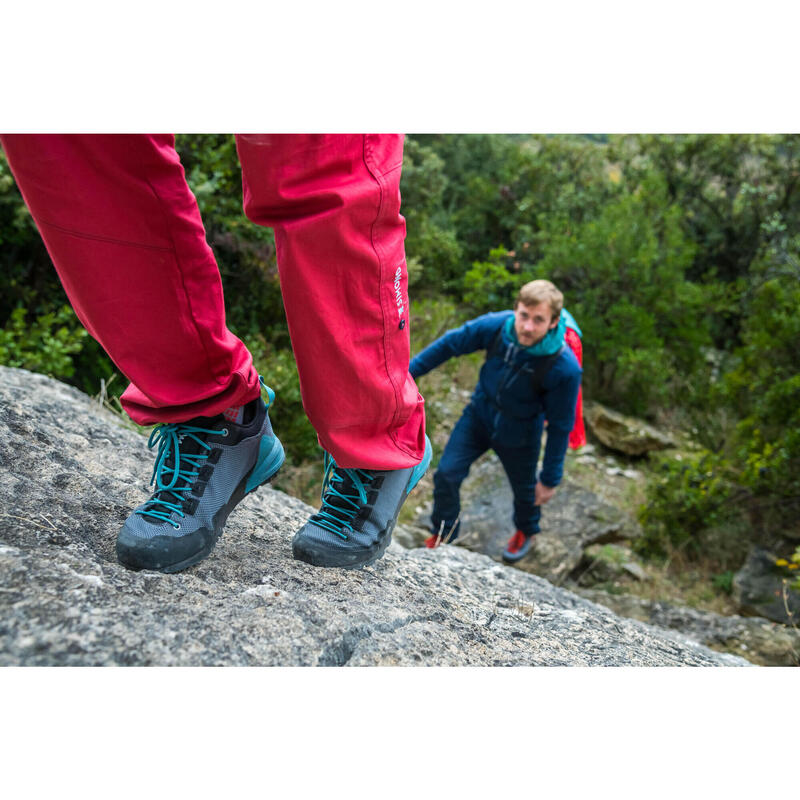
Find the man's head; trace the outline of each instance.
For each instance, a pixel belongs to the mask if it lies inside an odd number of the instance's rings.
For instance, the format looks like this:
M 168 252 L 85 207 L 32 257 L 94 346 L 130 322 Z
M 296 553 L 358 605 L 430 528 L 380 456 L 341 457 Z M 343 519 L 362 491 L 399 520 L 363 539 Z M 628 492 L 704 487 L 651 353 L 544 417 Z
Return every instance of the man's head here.
M 515 316 L 515 330 L 518 340 L 522 346 L 528 347 L 540 342 L 548 332 L 557 326 L 563 306 L 563 294 L 548 280 L 535 280 L 526 284 L 521 288 L 517 297 L 514 310 Z

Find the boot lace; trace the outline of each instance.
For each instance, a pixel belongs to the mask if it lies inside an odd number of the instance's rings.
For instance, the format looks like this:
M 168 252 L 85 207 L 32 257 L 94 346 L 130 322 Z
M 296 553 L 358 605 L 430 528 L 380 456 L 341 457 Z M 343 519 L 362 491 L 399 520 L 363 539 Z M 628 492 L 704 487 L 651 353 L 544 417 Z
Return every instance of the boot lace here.
M 173 514 L 177 514 L 182 518 L 186 517 L 183 506 L 187 493 L 191 491 L 202 467 L 209 457 L 212 449 L 200 435 L 227 434 L 227 429 L 215 430 L 178 423 L 165 423 L 154 428 L 149 438 L 147 447 L 151 449 L 158 445 L 158 452 L 150 484 L 156 486 L 156 490 L 151 498 L 135 513 L 170 523 L 177 530 L 181 524 L 171 518 Z M 181 452 L 181 446 L 187 439 L 203 448 L 207 452 L 193 453 Z
M 352 533 L 352 522 L 359 511 L 368 502 L 367 491 L 375 476 L 369 471 L 357 468 L 342 468 L 338 466 L 332 456 L 326 452 L 324 462 L 324 477 L 321 497 L 322 505 L 320 510 L 309 520 L 347 541 L 348 531 Z

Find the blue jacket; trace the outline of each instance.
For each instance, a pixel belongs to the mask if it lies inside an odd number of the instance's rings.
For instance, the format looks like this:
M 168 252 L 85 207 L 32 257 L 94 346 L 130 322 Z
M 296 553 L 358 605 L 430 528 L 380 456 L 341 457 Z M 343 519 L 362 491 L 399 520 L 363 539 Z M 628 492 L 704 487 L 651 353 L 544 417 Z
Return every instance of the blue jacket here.
M 538 450 L 544 419 L 548 420 L 548 434 L 540 480 L 547 486 L 554 487 L 560 483 L 569 434 L 573 427 L 576 402 L 582 371 L 571 349 L 567 346 L 550 369 L 543 382 L 541 395 L 535 396 L 531 382 L 532 372 L 545 357 L 532 355 L 503 330 L 501 347 L 482 365 L 478 383 L 471 399 L 473 410 L 488 429 L 491 441 L 500 445 L 513 447 L 535 446 Z M 452 357 L 490 348 L 498 331 L 503 329 L 513 310 L 485 314 L 449 331 L 428 346 L 411 361 L 409 370 L 414 379 L 425 374 Z

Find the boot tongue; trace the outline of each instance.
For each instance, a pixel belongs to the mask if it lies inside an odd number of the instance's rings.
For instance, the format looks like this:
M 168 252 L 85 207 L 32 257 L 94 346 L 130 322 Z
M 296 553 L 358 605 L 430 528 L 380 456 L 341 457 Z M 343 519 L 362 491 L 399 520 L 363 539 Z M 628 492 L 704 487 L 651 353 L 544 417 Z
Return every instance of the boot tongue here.
M 326 511 L 329 515 L 333 514 L 341 523 L 348 524 L 352 521 L 360 504 L 360 496 L 359 489 L 353 478 L 353 472 L 346 469 L 335 468 L 335 473 L 331 477 L 330 484 L 339 494 L 328 491 L 326 492 L 322 511 Z M 320 516 L 319 513 L 312 516 L 312 520 Z
M 331 486 L 335 488 L 340 494 L 345 495 L 351 498 L 357 494 L 350 475 L 346 472 L 337 469 L 336 476 L 331 478 Z M 330 493 L 328 504 L 333 507 L 339 510 L 352 510 L 353 506 L 351 502 L 337 494 Z
M 225 420 L 224 414 L 218 414 L 212 417 L 207 417 L 199 416 L 187 421 L 178 424 L 189 427 L 206 429 L 207 430 L 213 430 L 222 426 Z M 203 436 L 203 434 L 195 434 L 198 435 Z

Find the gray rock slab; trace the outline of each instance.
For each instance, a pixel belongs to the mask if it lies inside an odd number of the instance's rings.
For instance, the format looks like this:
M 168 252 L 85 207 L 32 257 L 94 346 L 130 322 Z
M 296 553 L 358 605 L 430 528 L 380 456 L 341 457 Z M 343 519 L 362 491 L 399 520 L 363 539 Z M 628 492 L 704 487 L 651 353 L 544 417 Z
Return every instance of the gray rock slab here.
M 596 584 L 624 579 L 631 576 L 640 581 L 648 580 L 649 576 L 643 566 L 637 561 L 631 548 L 617 544 L 594 544 L 586 548 L 583 559 L 578 569 L 571 577 L 579 586 L 590 587 Z
M 406 551 L 394 542 L 383 559 L 364 571 L 322 570 L 291 560 L 291 536 L 312 510 L 302 502 L 267 487 L 249 495 L 233 515 L 212 557 L 179 575 L 127 571 L 114 560 L 115 534 L 132 507 L 144 499 L 153 462 L 144 438 L 72 388 L 36 374 L 0 366 L 0 665 L 681 665 L 747 665 L 742 658 L 716 653 L 684 636 L 618 617 L 611 611 L 528 573 L 499 565 L 486 556 L 458 548 Z M 280 397 L 273 416 L 280 432 Z
M 740 611 L 746 615 L 758 615 L 777 622 L 798 624 L 800 620 L 800 593 L 790 587 L 796 581 L 796 576 L 776 565 L 778 557 L 763 547 L 752 546 L 744 565 L 735 575 L 733 581 L 733 594 Z
M 664 449 L 677 446 L 673 438 L 640 419 L 624 415 L 597 403 L 587 403 L 584 409 L 584 417 L 592 432 L 607 448 L 632 456 L 639 456 L 651 451 Z
M 759 617 L 725 616 L 663 602 L 656 602 L 628 594 L 616 594 L 594 589 L 575 589 L 582 596 L 608 607 L 620 615 L 635 618 L 663 628 L 677 630 L 703 644 L 739 654 L 756 664 L 771 666 L 800 666 L 800 630 L 771 622 Z
M 543 508 L 540 533 L 534 551 L 516 564 L 517 568 L 546 578 L 553 583 L 561 584 L 581 562 L 585 548 L 591 545 L 632 539 L 640 533 L 637 523 L 618 509 L 604 502 L 594 493 L 567 480 L 558 487 L 554 496 Z M 495 453 L 490 453 L 474 464 L 462 486 L 461 497 L 461 532 L 457 545 L 488 555 L 498 562 L 513 531 L 513 494 L 502 466 Z M 424 506 L 418 522 L 428 521 L 432 506 L 430 502 Z

